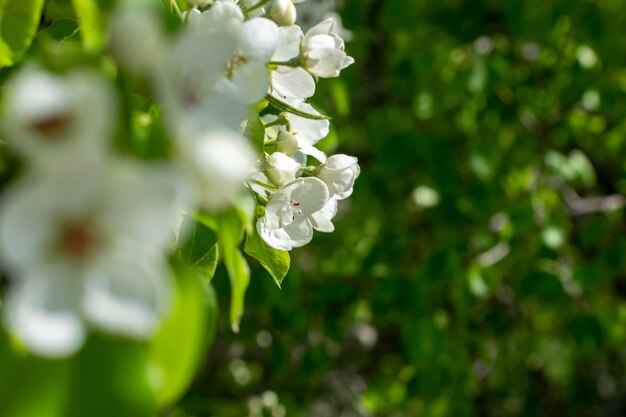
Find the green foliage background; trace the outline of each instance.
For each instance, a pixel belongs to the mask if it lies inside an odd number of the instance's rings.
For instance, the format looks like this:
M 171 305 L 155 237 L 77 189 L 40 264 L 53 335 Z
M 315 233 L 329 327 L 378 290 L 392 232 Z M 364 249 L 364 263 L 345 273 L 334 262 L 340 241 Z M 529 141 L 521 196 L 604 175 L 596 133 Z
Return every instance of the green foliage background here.
M 326 149 L 358 156 L 363 170 L 352 198 L 342 204 L 335 234 L 317 235 L 311 245 L 293 252 L 292 268 L 279 290 L 265 270 L 253 270 L 240 335 L 229 332 L 226 314 L 221 317 L 219 336 L 195 385 L 172 415 L 215 416 L 329 416 L 616 416 L 626 414 L 626 243 L 624 210 L 607 210 L 626 193 L 625 149 L 626 143 L 626 4 L 619 0 L 517 0 L 507 1 L 347 0 L 342 11 L 344 23 L 355 35 L 347 48 L 357 61 L 336 80 L 321 80 L 317 104 L 335 117 L 333 136 L 325 140 Z M 220 300 L 228 300 L 227 281 L 221 268 L 214 282 Z

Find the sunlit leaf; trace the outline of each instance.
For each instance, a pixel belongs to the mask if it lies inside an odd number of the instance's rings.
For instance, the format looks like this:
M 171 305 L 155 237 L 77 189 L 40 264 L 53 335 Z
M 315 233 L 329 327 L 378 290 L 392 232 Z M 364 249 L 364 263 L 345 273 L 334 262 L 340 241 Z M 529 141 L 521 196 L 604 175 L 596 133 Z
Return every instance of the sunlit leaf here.
M 157 399 L 159 406 L 164 406 L 174 403 L 187 389 L 206 355 L 207 350 L 213 340 L 217 323 L 218 311 L 217 303 L 214 292 L 210 284 L 205 286 L 196 274 L 188 268 L 179 266 L 176 270 L 176 298 L 170 315 L 150 346 L 150 358 L 156 370 Z
M 257 260 L 270 274 L 279 288 L 290 267 L 290 259 L 289 252 L 275 249 L 266 244 L 256 231 L 255 229 L 252 233 L 248 233 L 245 245 L 245 252 Z
M 1 11 L 0 32 L 0 67 L 9 66 L 14 64 L 20 60 L 30 45 L 38 30 L 41 15 L 45 1 L 43 0 L 4 0 L 0 2 Z

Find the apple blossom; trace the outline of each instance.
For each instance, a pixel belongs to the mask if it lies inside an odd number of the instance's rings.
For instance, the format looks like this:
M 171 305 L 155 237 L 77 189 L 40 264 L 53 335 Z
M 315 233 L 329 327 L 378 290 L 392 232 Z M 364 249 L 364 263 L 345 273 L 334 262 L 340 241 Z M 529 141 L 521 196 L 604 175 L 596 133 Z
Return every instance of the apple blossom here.
M 67 356 L 80 349 L 89 326 L 128 337 L 142 339 L 149 337 L 157 327 L 168 306 L 169 282 L 167 266 L 161 250 L 167 243 L 176 223 L 183 199 L 176 177 L 169 171 L 161 171 L 123 161 L 112 160 L 96 170 L 78 166 L 77 173 L 41 178 L 26 177 L 6 195 L 0 211 L 0 255 L 14 282 L 7 295 L 6 316 L 7 327 L 21 339 L 32 352 L 47 356 Z
M 259 234 L 269 246 L 281 250 L 289 250 L 306 245 L 311 241 L 313 234 L 313 228 L 310 217 L 323 208 L 328 201 L 329 196 L 327 187 L 322 181 L 314 177 L 307 177 L 297 179 L 272 194 L 266 206 L 264 216 L 257 221 L 256 229 Z
M 2 117 L 3 129 L 9 143 L 37 168 L 56 168 L 63 167 L 69 154 L 76 152 L 93 157 L 101 154 L 108 147 L 106 137 L 113 131 L 114 125 L 115 102 L 111 88 L 96 71 L 84 69 L 75 69 L 64 75 L 56 75 L 39 68 L 31 66 L 20 71 L 7 84 Z
M 335 21 L 330 17 L 308 30 L 302 41 L 302 54 L 305 62 L 304 66 L 308 71 L 317 76 L 322 78 L 335 77 L 339 76 L 341 70 L 352 64 L 355 61 L 345 53 L 345 47 L 343 39 L 334 32 Z
M 349 197 L 352 193 L 354 184 L 360 173 L 360 169 L 357 158 L 341 154 L 337 154 L 329 157 L 324 164 L 319 167 L 317 175 L 328 187 L 331 198 L 339 200 Z

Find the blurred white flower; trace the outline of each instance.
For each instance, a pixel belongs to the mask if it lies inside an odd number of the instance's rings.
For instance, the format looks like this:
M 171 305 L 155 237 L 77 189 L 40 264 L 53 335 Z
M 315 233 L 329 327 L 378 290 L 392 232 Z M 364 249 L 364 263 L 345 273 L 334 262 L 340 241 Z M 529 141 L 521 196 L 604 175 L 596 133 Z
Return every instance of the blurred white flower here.
M 217 81 L 216 89 L 222 93 L 233 97 L 238 101 L 245 104 L 252 104 L 263 98 L 267 91 L 269 84 L 269 72 L 266 66 L 275 51 L 278 38 L 278 28 L 275 23 L 268 19 L 259 17 L 244 21 L 243 11 L 234 3 L 226 0 L 216 1 L 212 8 L 202 14 L 203 22 L 199 23 L 208 28 L 218 28 L 226 22 L 232 27 L 236 27 L 238 39 L 234 50 L 224 66 L 223 76 Z
M 165 60 L 159 81 L 163 84 L 162 95 L 166 108 L 173 116 L 177 134 L 183 136 L 199 132 L 216 124 L 236 129 L 246 115 L 247 107 L 261 100 L 269 89 L 269 71 L 266 65 L 274 53 L 278 37 L 278 28 L 272 21 L 260 17 L 245 21 L 242 10 L 233 2 L 223 0 L 215 2 L 211 9 L 200 14 L 194 10 L 189 27 L 178 39 Z
M 354 59 L 345 53 L 345 47 L 343 39 L 334 32 L 335 22 L 332 18 L 328 18 L 315 26 L 308 30 L 302 41 L 302 53 L 305 67 L 308 71 L 317 76 L 322 78 L 335 77 L 339 76 L 341 70 L 354 63 Z
M 239 27 L 226 19 L 214 28 L 208 27 L 198 18 L 177 36 L 164 55 L 158 67 L 155 85 L 164 109 L 164 117 L 174 137 L 183 137 L 196 135 L 206 129 L 217 125 L 236 129 L 246 114 L 246 106 L 240 103 L 235 98 L 216 92 L 216 84 L 224 74 L 226 64 L 234 53 L 238 41 Z
M 205 208 L 211 210 L 221 209 L 231 202 L 243 187 L 243 181 L 250 175 L 255 164 L 256 154 L 245 137 L 235 130 L 219 129 L 213 129 L 200 135 L 178 141 L 179 158 L 182 168 L 187 170 L 191 183 L 195 185 L 200 203 Z
M 327 187 L 322 181 L 314 177 L 299 178 L 283 187 L 271 195 L 266 207 L 264 216 L 257 221 L 256 227 L 259 234 L 268 245 L 278 250 L 289 250 L 306 245 L 312 240 L 313 228 L 311 221 L 311 217 L 325 206 L 328 201 L 329 196 Z
M 298 173 L 301 167 L 301 165 L 293 159 L 281 152 L 275 152 L 270 155 L 267 158 L 265 166 L 265 173 L 268 179 L 273 183 L 279 186 L 282 186 L 295 180 Z
M 31 351 L 44 356 L 59 357 L 70 355 L 80 348 L 86 336 L 87 327 L 91 326 L 116 334 L 139 339 L 148 338 L 159 325 L 161 317 L 168 307 L 169 287 L 168 267 L 162 250 L 173 234 L 184 199 L 177 177 L 171 171 L 135 165 L 128 161 L 112 161 L 100 167 L 81 167 L 80 174 L 59 175 L 36 180 L 29 176 L 8 192 L 0 210 L 0 255 L 13 281 L 6 298 L 5 319 L 8 328 L 22 340 Z
M 360 168 L 358 164 L 358 159 L 354 157 L 342 154 L 331 155 L 318 170 L 317 176 L 326 184 L 329 190 L 330 197 L 339 200 L 347 198 L 352 194 L 354 184 L 360 173 Z
M 123 3 L 113 12 L 110 22 L 110 38 L 109 42 L 112 54 L 118 63 L 131 72 L 146 75 L 150 74 L 158 64 L 160 58 L 164 51 L 165 35 L 161 23 L 155 10 L 146 3 L 141 2 L 137 3 Z
M 297 19 L 296 23 L 301 27 L 303 31 L 307 31 L 316 24 L 327 18 L 331 18 L 336 22 L 334 32 L 346 41 L 350 41 L 352 38 L 352 33 L 343 27 L 341 15 L 336 12 L 337 2 L 334 0 L 319 0 L 315 1 L 309 1 L 296 5 L 297 13 Z
M 3 129 L 8 142 L 32 164 L 34 169 L 53 169 L 62 168 L 66 163 L 68 156 L 77 152 L 87 157 L 97 158 L 102 155 L 109 145 L 109 136 L 115 127 L 115 100 L 111 88 L 101 75 L 94 71 L 85 69 L 76 69 L 64 75 L 56 75 L 35 67 L 26 67 L 11 79 L 6 87 L 2 118 Z

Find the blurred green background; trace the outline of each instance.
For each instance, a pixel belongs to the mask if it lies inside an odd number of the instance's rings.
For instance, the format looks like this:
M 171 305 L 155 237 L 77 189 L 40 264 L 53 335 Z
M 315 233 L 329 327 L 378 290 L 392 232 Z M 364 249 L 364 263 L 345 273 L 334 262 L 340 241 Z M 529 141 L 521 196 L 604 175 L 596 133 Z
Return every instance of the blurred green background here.
M 195 384 L 171 416 L 261 417 L 452 416 L 614 416 L 626 415 L 626 223 L 622 209 L 626 187 L 626 12 L 624 0 L 515 0 L 507 1 L 347 0 L 340 11 L 354 39 L 346 47 L 357 62 L 338 79 L 320 81 L 316 104 L 334 117 L 334 133 L 324 143 L 326 150 L 357 155 L 363 168 L 352 198 L 341 203 L 334 234 L 317 234 L 312 244 L 293 252 L 293 266 L 280 291 L 261 267 L 254 271 L 240 334 L 233 335 L 223 314 L 218 338 Z M 227 278 L 214 279 L 220 300 L 228 300 Z

